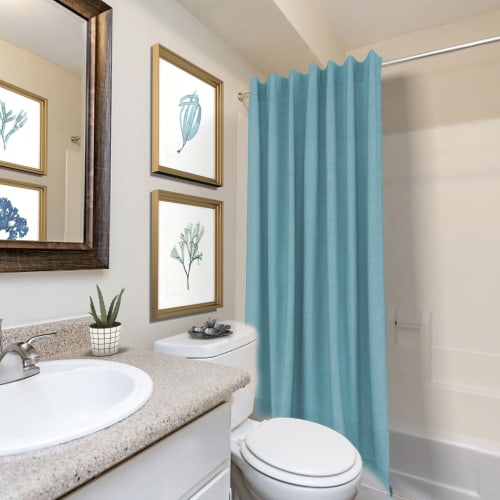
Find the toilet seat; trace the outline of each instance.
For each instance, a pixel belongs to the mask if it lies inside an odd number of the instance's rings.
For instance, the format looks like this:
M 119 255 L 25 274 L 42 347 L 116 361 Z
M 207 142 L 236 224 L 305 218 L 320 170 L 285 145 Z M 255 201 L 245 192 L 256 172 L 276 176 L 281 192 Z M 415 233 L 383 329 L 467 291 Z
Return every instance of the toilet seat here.
M 325 426 L 312 422 L 299 419 L 287 418 L 273 418 L 262 423 L 241 442 L 240 449 L 241 456 L 247 463 L 258 471 L 276 480 L 299 486 L 325 488 L 339 486 L 353 480 L 360 474 L 362 467 L 361 457 L 350 441 L 340 434 Z

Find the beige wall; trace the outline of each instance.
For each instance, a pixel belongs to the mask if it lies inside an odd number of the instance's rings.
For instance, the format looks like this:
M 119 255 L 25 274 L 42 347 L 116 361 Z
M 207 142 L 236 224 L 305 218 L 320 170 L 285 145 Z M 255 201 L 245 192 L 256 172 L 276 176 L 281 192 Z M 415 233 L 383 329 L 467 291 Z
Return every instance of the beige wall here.
M 150 323 L 150 192 L 156 188 L 224 200 L 224 306 L 214 314 L 221 320 L 233 317 L 235 313 L 235 270 L 237 179 L 237 124 L 239 112 L 246 112 L 244 105 L 237 100 L 237 92 L 248 90 L 249 80 L 257 72 L 224 43 L 173 0 L 108 0 L 113 9 L 112 169 L 110 253 L 110 270 L 1 274 L 0 279 L 0 317 L 5 318 L 4 327 L 33 323 L 55 318 L 66 318 L 87 314 L 89 294 L 95 295 L 95 284 L 100 283 L 106 298 L 118 292 L 121 287 L 125 288 L 120 316 L 123 326 L 123 343 L 130 346 L 149 347 L 155 339 L 181 331 L 208 318 L 208 313 Z M 224 83 L 224 187 L 216 189 L 150 173 L 151 113 L 151 45 L 160 43 L 222 79 Z
M 500 43 L 383 68 L 383 97 L 386 297 L 388 308 L 388 361 L 391 427 L 411 431 L 428 435 L 446 436 L 500 450 L 500 316 L 500 232 L 498 220 L 500 210 Z M 374 48 L 385 60 L 496 35 L 500 15 L 491 15 L 393 40 L 378 45 Z M 395 319 L 410 325 L 393 328 Z M 365 51 L 355 54 L 360 58 Z

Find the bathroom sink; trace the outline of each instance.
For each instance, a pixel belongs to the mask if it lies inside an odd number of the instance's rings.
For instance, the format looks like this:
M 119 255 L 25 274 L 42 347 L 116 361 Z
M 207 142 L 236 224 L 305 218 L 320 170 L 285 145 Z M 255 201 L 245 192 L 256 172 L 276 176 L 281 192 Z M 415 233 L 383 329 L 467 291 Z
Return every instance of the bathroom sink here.
M 84 436 L 109 426 L 129 416 L 143 406 L 151 396 L 153 384 L 148 374 L 138 368 L 125 364 L 112 361 L 85 359 L 62 360 L 39 362 L 40 374 L 23 380 L 0 386 L 0 456 L 9 455 L 54 445 Z

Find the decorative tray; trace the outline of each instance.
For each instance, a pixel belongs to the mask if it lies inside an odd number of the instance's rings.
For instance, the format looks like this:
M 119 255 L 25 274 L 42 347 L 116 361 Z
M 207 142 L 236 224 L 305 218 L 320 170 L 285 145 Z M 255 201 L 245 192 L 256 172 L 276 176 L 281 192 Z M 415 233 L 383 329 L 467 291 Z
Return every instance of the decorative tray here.
M 209 321 L 205 325 L 199 326 L 194 326 L 189 329 L 188 332 L 192 337 L 202 339 L 208 339 L 210 338 L 227 336 L 233 333 L 231 330 L 231 325 L 219 324 Z

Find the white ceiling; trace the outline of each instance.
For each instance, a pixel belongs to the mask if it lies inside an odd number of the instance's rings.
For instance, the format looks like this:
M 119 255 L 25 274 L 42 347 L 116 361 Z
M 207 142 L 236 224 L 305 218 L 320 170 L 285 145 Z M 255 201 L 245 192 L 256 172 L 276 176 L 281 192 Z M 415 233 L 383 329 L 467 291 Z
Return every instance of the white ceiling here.
M 459 21 L 467 18 L 481 15 L 500 9 L 500 0 L 368 0 L 318 0 L 332 27 L 345 44 L 347 49 L 353 49 L 424 29 Z
M 311 63 L 318 63 L 318 59 L 283 12 L 276 4 L 286 5 L 287 1 L 269 0 L 177 0 L 188 10 L 235 49 L 265 76 L 274 71 L 286 76 L 291 68 L 304 72 Z M 300 0 L 306 4 L 316 1 L 322 15 L 326 17 L 331 29 L 342 43 L 345 50 L 350 50 L 413 32 L 446 24 L 500 10 L 500 0 Z M 301 2 L 294 0 L 294 5 Z

